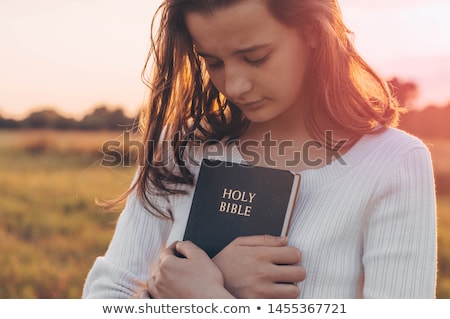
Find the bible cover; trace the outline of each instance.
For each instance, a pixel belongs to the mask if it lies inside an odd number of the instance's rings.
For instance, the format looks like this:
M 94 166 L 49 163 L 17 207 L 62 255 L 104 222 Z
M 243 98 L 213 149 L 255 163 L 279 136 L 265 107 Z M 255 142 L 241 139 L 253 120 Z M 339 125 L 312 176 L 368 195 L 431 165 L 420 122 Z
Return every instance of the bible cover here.
M 300 182 L 300 175 L 289 171 L 265 167 L 251 166 L 228 162 L 204 159 L 201 166 L 183 240 L 190 240 L 205 251 L 210 257 L 214 256 L 234 239 L 240 236 L 260 235 L 267 234 L 277 236 L 283 236 L 287 233 Z

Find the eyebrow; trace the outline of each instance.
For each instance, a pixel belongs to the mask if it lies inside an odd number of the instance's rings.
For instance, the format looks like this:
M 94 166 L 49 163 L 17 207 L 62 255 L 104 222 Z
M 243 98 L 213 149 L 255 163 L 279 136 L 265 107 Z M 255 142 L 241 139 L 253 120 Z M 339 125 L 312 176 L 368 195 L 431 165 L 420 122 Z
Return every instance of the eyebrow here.
M 257 44 L 259 45 L 255 45 L 245 48 L 234 51 L 233 54 L 237 55 L 242 54 L 253 52 L 270 46 L 270 44 Z M 203 57 L 205 57 L 216 58 L 216 57 L 210 54 L 204 52 L 198 51 L 197 50 L 197 54 Z

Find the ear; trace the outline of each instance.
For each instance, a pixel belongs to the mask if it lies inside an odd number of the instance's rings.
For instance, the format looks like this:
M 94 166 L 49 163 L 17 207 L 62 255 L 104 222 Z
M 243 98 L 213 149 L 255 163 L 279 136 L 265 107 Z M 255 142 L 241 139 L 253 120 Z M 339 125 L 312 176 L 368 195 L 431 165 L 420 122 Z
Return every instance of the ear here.
M 316 27 L 312 25 L 307 25 L 302 29 L 302 33 L 305 40 L 311 49 L 314 49 L 318 47 L 319 39 L 319 33 Z

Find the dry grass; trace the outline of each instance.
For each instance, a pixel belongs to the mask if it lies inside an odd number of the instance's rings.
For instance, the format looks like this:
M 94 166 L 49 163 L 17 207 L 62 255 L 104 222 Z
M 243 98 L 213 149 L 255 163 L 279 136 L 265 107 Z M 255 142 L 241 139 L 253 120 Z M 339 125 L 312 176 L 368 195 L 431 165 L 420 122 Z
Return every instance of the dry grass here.
M 0 150 L 27 151 L 31 153 L 55 152 L 66 153 L 64 152 L 77 153 L 85 153 L 92 154 L 100 151 L 102 143 L 113 140 L 118 141 L 123 141 L 123 133 L 114 131 L 64 131 L 42 130 L 24 130 L 20 131 L 10 130 L 1 131 Z

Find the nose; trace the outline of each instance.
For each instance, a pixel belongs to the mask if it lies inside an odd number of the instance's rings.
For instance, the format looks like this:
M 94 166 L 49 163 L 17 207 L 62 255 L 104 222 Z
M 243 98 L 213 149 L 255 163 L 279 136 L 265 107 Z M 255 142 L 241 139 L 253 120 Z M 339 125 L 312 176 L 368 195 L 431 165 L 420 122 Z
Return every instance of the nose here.
M 234 101 L 241 101 L 245 100 L 245 95 L 252 90 L 253 85 L 250 77 L 248 73 L 243 68 L 231 66 L 225 69 L 224 90 L 224 94 L 229 98 Z

